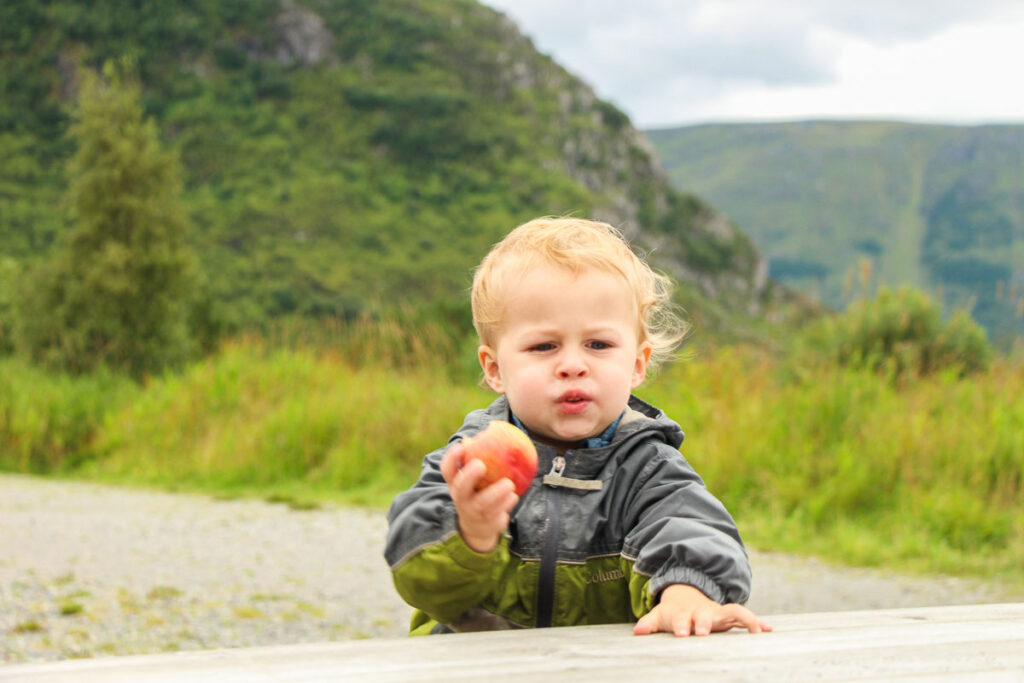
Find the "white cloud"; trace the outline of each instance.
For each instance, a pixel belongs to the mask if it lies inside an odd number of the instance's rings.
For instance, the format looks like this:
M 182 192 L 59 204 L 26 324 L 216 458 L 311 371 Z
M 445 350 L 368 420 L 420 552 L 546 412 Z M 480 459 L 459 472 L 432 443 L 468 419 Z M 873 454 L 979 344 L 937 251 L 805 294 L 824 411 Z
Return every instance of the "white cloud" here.
M 923 41 L 882 47 L 861 40 L 846 39 L 837 65 L 838 77 L 836 82 L 819 87 L 772 87 L 753 85 L 713 94 L 685 113 L 700 119 L 751 120 L 828 117 L 902 119 L 920 121 L 973 123 L 1024 121 L 1024 100 L 1013 73 L 1024 60 L 1024 46 L 1014 46 L 1024 28 L 1022 24 L 978 26 L 954 28 Z M 663 101 L 646 103 L 650 110 L 666 111 Z
M 601 96 L 612 100 L 643 127 L 716 120 L 755 120 L 824 117 L 878 117 L 956 122 L 1024 121 L 1024 89 L 1018 88 L 1018 65 L 1024 62 L 1024 6 L 1004 0 L 907 0 L 895 4 L 890 0 L 695 0 L 687 2 L 660 0 L 608 1 L 490 0 L 486 3 L 508 13 L 540 49 L 589 82 Z

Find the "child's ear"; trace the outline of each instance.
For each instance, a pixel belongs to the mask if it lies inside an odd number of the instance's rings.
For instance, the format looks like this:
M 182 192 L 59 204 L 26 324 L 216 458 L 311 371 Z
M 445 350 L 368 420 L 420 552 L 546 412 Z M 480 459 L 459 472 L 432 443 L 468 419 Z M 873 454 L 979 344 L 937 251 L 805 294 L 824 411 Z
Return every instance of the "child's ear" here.
M 639 346 L 635 363 L 631 388 L 636 388 L 645 380 L 647 367 L 649 363 L 652 351 L 652 347 L 650 343 L 645 341 Z
M 484 376 L 485 380 L 492 390 L 500 394 L 504 392 L 500 369 L 498 365 L 496 351 L 489 346 L 485 345 L 478 346 L 478 357 Z

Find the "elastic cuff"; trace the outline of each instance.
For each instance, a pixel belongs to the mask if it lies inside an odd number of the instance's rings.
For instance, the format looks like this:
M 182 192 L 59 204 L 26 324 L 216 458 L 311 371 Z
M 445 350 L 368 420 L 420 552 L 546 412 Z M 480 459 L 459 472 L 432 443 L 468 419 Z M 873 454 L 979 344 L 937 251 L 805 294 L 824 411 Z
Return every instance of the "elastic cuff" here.
M 674 584 L 683 584 L 693 586 L 702 592 L 710 599 L 721 604 L 725 603 L 725 593 L 708 575 L 698 570 L 687 567 L 671 569 L 662 574 L 652 577 L 648 587 L 652 597 L 656 599 L 667 586 Z

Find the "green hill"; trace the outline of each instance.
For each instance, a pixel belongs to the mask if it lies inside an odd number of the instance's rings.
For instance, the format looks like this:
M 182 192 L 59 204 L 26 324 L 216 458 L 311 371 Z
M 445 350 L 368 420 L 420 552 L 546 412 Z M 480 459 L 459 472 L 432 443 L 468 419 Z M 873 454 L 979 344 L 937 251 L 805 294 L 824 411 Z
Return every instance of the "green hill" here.
M 1024 331 L 1024 126 L 961 127 L 875 122 L 805 122 L 772 124 L 700 125 L 648 133 L 674 184 L 705 198 L 747 230 L 769 260 L 771 277 L 818 296 L 827 304 L 840 308 L 860 286 L 862 262 L 867 258 L 873 266 L 873 283 L 908 284 L 940 293 L 948 307 L 968 307 L 992 336 L 1005 342 Z
M 596 98 L 590 88 L 537 51 L 506 17 L 471 0 L 210 0 L 206 2 L 76 2 L 69 0 L 10 0 L 0 5 L 0 276 L 0 288 L 48 251 L 67 226 L 61 202 L 65 186 L 63 164 L 73 151 L 66 132 L 80 71 L 129 54 L 138 65 L 145 109 L 183 161 L 186 203 L 195 227 L 190 237 L 205 268 L 207 300 L 228 330 L 284 315 L 346 315 L 403 301 L 464 305 L 471 269 L 488 247 L 514 225 L 538 215 L 572 213 L 616 222 L 659 265 L 683 281 L 687 306 L 721 325 L 736 311 L 760 315 L 780 292 L 766 281 L 764 263 L 747 237 L 697 197 L 671 189 L 646 140 L 615 107 Z

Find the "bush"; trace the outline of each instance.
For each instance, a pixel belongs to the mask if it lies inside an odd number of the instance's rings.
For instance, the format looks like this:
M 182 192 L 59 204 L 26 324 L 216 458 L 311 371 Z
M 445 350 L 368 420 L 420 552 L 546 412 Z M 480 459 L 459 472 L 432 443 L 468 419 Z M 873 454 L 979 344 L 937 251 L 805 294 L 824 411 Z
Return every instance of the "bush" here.
M 929 374 L 945 369 L 952 369 L 962 375 L 986 369 L 991 362 L 993 353 L 984 330 L 965 311 L 957 311 L 949 320 L 944 322 L 938 305 L 927 294 L 904 286 L 895 291 L 882 287 L 874 300 L 858 300 L 842 315 L 824 320 L 806 332 L 802 340 L 817 353 L 822 353 L 831 360 L 845 366 L 862 367 L 888 372 L 896 376 Z

